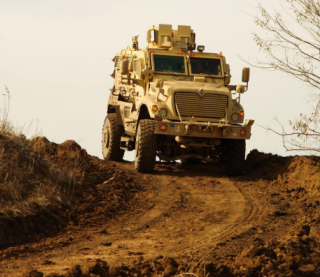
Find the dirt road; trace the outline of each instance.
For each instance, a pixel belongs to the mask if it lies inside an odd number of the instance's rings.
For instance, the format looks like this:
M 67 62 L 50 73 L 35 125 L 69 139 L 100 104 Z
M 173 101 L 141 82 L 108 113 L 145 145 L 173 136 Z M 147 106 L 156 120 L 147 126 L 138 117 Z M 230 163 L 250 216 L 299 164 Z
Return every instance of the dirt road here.
M 172 275 L 184 272 L 194 273 L 201 277 L 204 272 L 211 272 L 211 276 L 268 276 L 275 269 L 267 265 L 276 263 L 277 272 L 288 272 L 293 270 L 286 258 L 278 259 L 276 245 L 272 248 L 270 241 L 276 240 L 282 243 L 298 238 L 305 239 L 311 235 L 317 235 L 320 221 L 319 210 L 319 172 L 318 168 L 319 162 L 308 158 L 295 159 L 270 156 L 259 153 L 252 153 L 248 158 L 246 173 L 243 177 L 230 178 L 223 175 L 217 165 L 205 164 L 190 166 L 184 166 L 180 164 L 157 164 L 155 174 L 140 174 L 135 172 L 133 163 L 114 163 L 114 175 L 95 187 L 101 198 L 91 210 L 84 209 L 81 218 L 77 224 L 70 224 L 56 235 L 49 237 L 40 236 L 37 241 L 27 244 L 14 246 L 0 251 L 0 276 L 21 276 L 27 271 L 34 269 L 43 272 L 46 276 L 54 272 L 65 274 L 72 269 L 74 265 L 86 266 L 98 259 L 104 260 L 113 267 L 124 264 L 132 265 L 146 261 L 158 261 L 161 266 L 152 270 L 145 276 L 171 276 L 164 273 L 168 270 L 167 257 L 175 258 Z M 126 208 L 112 218 L 105 219 L 101 206 L 107 200 L 102 197 L 112 184 L 116 185 L 120 177 L 125 179 L 125 183 L 140 186 L 126 201 Z M 317 245 L 313 245 L 307 262 L 302 258 L 296 270 L 302 274 L 315 274 L 318 266 L 315 254 Z M 305 226 L 309 226 L 309 232 L 299 235 Z M 270 249 L 264 253 L 259 253 L 259 249 Z M 301 177 L 304 171 L 309 177 Z M 272 256 L 270 251 L 274 251 L 276 256 Z M 118 198 L 118 194 L 114 193 L 113 197 Z M 256 265 L 258 256 L 260 264 Z

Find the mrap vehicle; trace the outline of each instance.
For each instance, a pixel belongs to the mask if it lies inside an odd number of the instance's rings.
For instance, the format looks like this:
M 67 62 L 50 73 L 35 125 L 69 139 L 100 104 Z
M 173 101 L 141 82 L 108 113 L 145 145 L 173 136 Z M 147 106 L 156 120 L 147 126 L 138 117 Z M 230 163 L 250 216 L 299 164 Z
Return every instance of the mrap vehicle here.
M 104 159 L 114 161 L 121 161 L 125 151 L 135 150 L 135 168 L 140 172 L 153 172 L 155 164 L 156 157 L 164 161 L 172 161 L 179 160 L 183 163 L 194 163 L 198 161 L 205 161 L 209 162 L 217 159 L 226 164 L 227 173 L 231 175 L 240 175 L 244 167 L 246 139 L 250 139 L 253 120 L 244 120 L 244 110 L 240 102 L 240 95 L 247 91 L 250 72 L 249 68 L 243 68 L 242 80 L 246 85 L 230 85 L 230 67 L 222 53 L 206 53 L 204 45 L 196 47 L 195 34 L 190 26 L 178 26 L 178 30 L 173 30 L 171 25 L 160 24 L 158 28 L 154 26 L 148 30 L 147 35 L 148 46 L 144 49 L 139 49 L 138 37 L 133 37 L 131 46 L 121 50 L 114 58 L 114 71 L 111 75 L 114 79 L 114 83 L 107 106 L 107 115 L 104 122 L 102 137 L 102 150 Z

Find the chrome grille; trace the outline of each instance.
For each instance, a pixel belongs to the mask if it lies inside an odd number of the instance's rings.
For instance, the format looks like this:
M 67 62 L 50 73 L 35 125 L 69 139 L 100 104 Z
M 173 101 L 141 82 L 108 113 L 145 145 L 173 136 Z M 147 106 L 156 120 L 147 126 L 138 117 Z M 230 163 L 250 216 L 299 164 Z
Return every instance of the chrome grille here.
M 181 116 L 190 116 L 206 118 L 224 118 L 225 116 L 228 101 L 228 97 L 224 95 L 214 94 L 208 93 L 201 97 L 198 93 L 190 92 L 176 92 L 175 95 L 175 100 L 176 106 Z

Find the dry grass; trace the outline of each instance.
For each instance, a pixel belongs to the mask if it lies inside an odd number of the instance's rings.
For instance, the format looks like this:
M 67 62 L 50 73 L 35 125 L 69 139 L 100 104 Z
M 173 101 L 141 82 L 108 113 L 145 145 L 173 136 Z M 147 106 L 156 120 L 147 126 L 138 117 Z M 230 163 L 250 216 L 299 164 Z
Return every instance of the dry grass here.
M 58 146 L 57 144 L 49 142 L 46 138 L 37 137 L 29 140 L 9 122 L 10 100 L 11 99 L 9 90 L 7 88 L 3 97 L 4 101 L 0 110 L 0 217 L 23 217 L 32 214 L 38 213 L 40 208 L 45 209 L 49 206 L 61 206 L 67 204 L 70 199 L 80 191 L 84 178 L 86 152 L 73 142 Z
M 3 102 L 1 107 L 0 108 L 0 132 L 2 134 L 14 134 L 15 132 L 15 131 L 12 125 L 9 120 L 9 116 L 10 104 L 11 96 L 8 88 L 5 85 L 5 92 L 3 95 Z

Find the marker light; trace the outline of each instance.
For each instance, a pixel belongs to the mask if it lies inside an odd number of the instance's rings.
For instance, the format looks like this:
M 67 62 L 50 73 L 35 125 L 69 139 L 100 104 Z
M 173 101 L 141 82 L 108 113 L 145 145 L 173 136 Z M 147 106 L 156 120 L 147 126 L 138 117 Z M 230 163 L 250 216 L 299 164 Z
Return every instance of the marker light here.
M 165 131 L 167 129 L 167 125 L 160 125 L 160 130 Z
M 246 131 L 245 130 L 241 130 L 240 133 L 241 137 L 242 136 L 246 135 Z
M 242 118 L 244 115 L 244 111 L 242 111 L 239 113 Z
M 152 111 L 155 112 L 157 112 L 158 108 L 156 105 L 153 105 L 152 107 Z
M 150 51 L 150 53 L 155 53 L 155 51 Z

